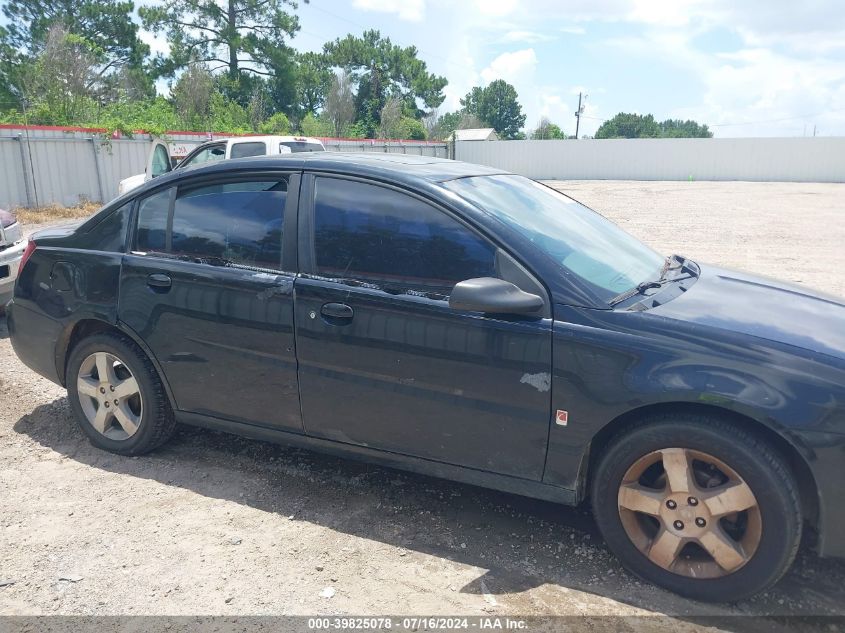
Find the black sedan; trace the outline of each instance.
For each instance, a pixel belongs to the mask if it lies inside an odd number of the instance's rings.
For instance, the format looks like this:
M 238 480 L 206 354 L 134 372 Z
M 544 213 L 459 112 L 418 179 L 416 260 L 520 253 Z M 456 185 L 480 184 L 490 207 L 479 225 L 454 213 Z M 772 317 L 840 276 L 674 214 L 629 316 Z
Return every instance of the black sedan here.
M 790 566 L 806 527 L 818 534 L 814 542 L 821 555 L 845 556 L 845 492 L 845 306 L 841 300 L 798 287 L 656 253 L 593 211 L 552 189 L 522 177 L 464 163 L 399 155 L 349 155 L 325 153 L 229 161 L 165 175 L 116 200 L 80 226 L 38 232 L 27 245 L 8 319 L 13 349 L 30 368 L 67 388 L 74 415 L 94 445 L 122 455 L 138 455 L 162 445 L 179 422 L 338 453 L 408 470 L 574 505 L 589 499 L 606 542 L 635 574 L 687 596 L 712 601 L 737 600 L 773 585 Z

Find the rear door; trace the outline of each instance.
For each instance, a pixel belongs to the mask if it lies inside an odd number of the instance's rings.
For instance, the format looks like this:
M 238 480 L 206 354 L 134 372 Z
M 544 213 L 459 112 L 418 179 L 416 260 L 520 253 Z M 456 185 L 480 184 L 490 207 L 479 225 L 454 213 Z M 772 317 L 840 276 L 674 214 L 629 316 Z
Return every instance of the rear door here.
M 157 191 L 139 201 L 132 249 L 123 262 L 120 287 L 119 318 L 145 341 L 161 365 L 179 410 L 246 423 L 302 432 L 298 393 L 293 331 L 293 285 L 295 262 L 295 214 L 299 181 L 298 173 L 252 173 L 232 179 L 191 179 L 173 187 Z
M 456 282 L 471 278 L 509 275 L 532 292 L 546 293 L 540 284 L 530 282 L 525 270 L 488 240 L 445 210 L 407 191 L 356 179 L 306 175 L 302 188 L 304 216 L 300 222 L 300 276 L 296 282 L 296 335 L 303 419 L 308 435 L 534 480 L 542 477 L 550 422 L 551 368 L 551 319 L 494 317 L 450 309 L 447 298 Z

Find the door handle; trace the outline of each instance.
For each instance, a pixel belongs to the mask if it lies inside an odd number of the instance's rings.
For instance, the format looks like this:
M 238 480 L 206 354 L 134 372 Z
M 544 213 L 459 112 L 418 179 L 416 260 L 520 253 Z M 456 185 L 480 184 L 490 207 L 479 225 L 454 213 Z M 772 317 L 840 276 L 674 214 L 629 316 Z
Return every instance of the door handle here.
M 172 281 L 169 275 L 158 273 L 148 275 L 147 280 L 147 285 L 155 290 L 162 291 L 168 290 L 172 286 Z
M 354 313 L 352 308 L 348 305 L 341 303 L 335 303 L 334 302 L 324 304 L 321 309 L 321 315 L 327 319 L 331 324 L 345 324 L 352 320 Z

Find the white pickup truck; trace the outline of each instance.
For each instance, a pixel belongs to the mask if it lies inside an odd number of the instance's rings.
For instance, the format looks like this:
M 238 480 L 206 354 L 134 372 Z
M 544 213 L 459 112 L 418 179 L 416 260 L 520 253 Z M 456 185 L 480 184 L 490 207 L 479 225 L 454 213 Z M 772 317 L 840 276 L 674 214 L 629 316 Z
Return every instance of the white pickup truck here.
M 5 304 L 11 299 L 14 288 L 14 284 L 27 243 L 24 239 L 21 226 L 17 221 L 14 215 L 0 208 L 0 314 L 4 311 Z
M 150 152 L 145 173 L 134 175 L 120 181 L 117 194 L 122 195 L 151 179 L 175 169 L 180 169 L 212 161 L 257 156 L 262 156 L 304 152 L 325 151 L 325 147 L 320 140 L 308 137 L 288 136 L 249 136 L 208 141 L 196 147 L 180 162 L 174 166 L 168 144 L 160 139 L 153 142 Z

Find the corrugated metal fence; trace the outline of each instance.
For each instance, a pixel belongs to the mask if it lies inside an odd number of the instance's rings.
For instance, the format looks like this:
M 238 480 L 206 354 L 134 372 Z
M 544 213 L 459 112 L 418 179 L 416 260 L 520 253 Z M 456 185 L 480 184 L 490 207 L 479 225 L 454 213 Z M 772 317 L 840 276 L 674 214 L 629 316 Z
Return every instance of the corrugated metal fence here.
M 75 128 L 18 127 L 0 126 L 0 208 L 28 207 L 55 204 L 71 206 L 85 200 L 103 203 L 116 197 L 119 180 L 144 171 L 150 146 L 150 137 L 146 135 L 130 139 L 113 139 L 91 130 Z M 449 146 L 445 143 L 343 139 L 323 139 L 329 151 L 399 153 L 447 157 Z M 206 135 L 193 133 L 171 133 L 166 136 L 170 141 L 191 147 L 205 140 Z
M 459 160 L 488 165 L 537 179 L 700 180 L 796 181 L 805 182 L 845 182 L 845 138 L 810 138 L 684 139 L 650 139 L 531 141 L 477 141 L 455 143 L 454 156 Z M 54 204 L 73 205 L 85 200 L 100 202 L 116 197 L 118 181 L 144 171 L 150 144 L 148 135 L 131 139 L 111 139 L 93 130 L 66 128 L 22 128 L 0 125 L 0 208 Z M 329 151 L 402 153 L 449 158 L 450 144 L 435 142 L 344 139 L 323 139 Z M 205 140 L 204 133 L 170 133 L 167 138 L 189 148 Z
M 795 138 L 677 139 L 549 140 L 456 142 L 455 157 L 459 160 L 486 165 L 538 179 L 605 180 L 717 180 L 824 182 L 845 182 L 845 137 Z

